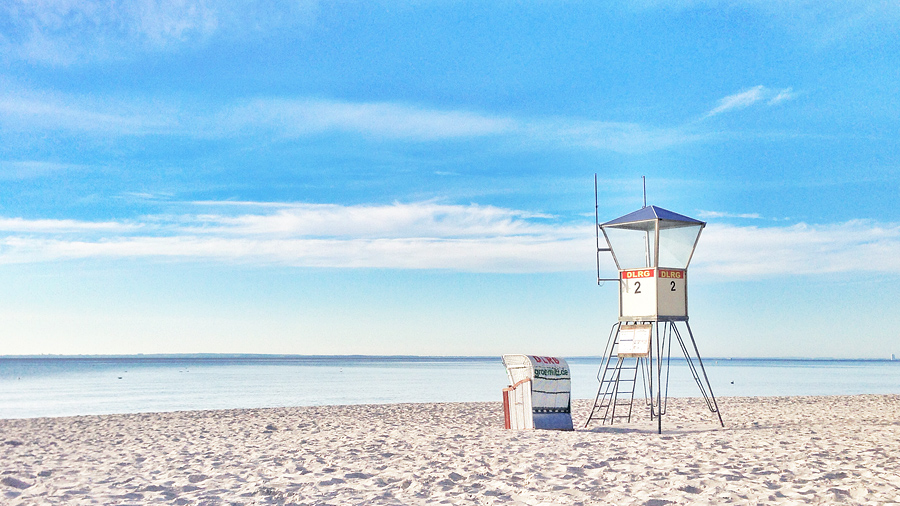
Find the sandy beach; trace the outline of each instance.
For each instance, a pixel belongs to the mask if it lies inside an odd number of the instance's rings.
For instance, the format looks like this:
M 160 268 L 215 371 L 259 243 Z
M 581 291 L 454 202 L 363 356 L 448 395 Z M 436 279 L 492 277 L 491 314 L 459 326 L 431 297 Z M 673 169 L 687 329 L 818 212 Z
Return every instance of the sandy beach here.
M 723 429 L 697 399 L 671 399 L 661 436 L 642 411 L 633 423 L 581 429 L 591 402 L 575 401 L 576 432 L 503 430 L 501 403 L 406 404 L 308 407 L 0 420 L 0 504 L 186 504 L 211 505 L 292 504 L 641 504 L 900 504 L 900 395 L 818 397 L 722 398 L 720 404 L 727 427 Z

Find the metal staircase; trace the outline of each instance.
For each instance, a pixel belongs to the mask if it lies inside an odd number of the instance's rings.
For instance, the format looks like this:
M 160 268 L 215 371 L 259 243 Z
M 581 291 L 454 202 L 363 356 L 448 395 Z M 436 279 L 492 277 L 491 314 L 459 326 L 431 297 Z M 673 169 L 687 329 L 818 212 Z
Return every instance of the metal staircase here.
M 603 365 L 598 372 L 597 378 L 600 384 L 591 412 L 585 425 L 586 428 L 592 420 L 600 420 L 601 424 L 613 424 L 617 421 L 630 422 L 633 409 L 634 395 L 637 383 L 638 371 L 643 372 L 644 360 L 640 357 L 616 356 L 616 362 L 612 365 L 613 351 L 617 348 L 619 336 L 619 324 L 615 324 L 612 329 Z
M 623 419 L 626 423 L 630 422 L 633 408 L 634 394 L 636 387 L 638 371 L 642 360 L 637 358 L 618 357 L 616 364 L 598 374 L 600 386 L 591 417 L 598 416 L 602 424 L 608 423 L 612 424 Z

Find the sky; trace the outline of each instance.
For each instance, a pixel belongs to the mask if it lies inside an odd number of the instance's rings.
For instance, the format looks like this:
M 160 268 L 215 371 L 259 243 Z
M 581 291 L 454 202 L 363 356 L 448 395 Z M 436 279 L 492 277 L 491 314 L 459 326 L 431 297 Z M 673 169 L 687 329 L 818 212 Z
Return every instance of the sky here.
M 242 353 L 413 355 L 600 355 L 618 314 L 615 284 L 596 285 L 593 177 L 597 174 L 601 223 L 641 208 L 644 175 L 648 203 L 707 222 L 688 273 L 690 324 L 703 356 L 881 358 L 900 353 L 900 274 L 900 3 L 856 0 L 491 1 L 134 0 L 129 2 L 7 0 L 0 10 L 0 354 Z M 615 264 L 605 255 L 601 276 L 616 277 Z

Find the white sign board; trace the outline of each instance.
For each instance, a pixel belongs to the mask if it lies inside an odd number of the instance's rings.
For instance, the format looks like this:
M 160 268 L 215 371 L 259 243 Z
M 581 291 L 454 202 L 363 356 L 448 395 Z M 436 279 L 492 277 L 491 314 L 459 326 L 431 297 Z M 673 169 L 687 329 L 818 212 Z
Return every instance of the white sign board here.
M 619 330 L 618 339 L 618 346 L 616 354 L 621 357 L 645 357 L 649 355 L 652 329 L 652 325 L 648 324 L 643 324 L 639 325 L 622 325 Z

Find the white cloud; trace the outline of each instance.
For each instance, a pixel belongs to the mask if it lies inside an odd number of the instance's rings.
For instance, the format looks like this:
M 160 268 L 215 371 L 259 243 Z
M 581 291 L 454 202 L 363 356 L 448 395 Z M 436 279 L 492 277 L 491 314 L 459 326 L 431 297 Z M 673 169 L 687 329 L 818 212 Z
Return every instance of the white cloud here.
M 726 218 L 756 219 L 763 219 L 758 213 L 733 213 L 701 210 L 697 213 L 698 217 L 705 219 Z
M 804 40 L 820 46 L 827 46 L 851 39 L 866 39 L 878 42 L 881 33 L 895 32 L 900 25 L 900 4 L 894 1 L 874 0 L 822 0 L 818 1 L 798 0 L 783 1 L 775 0 L 743 0 L 791 29 L 800 33 Z
M 257 99 L 238 105 L 225 106 L 220 112 L 209 112 L 198 104 L 182 104 L 172 101 L 75 96 L 56 93 L 8 89 L 0 92 L 0 124 L 8 131 L 30 132 L 62 131 L 86 135 L 109 136 L 171 135 L 207 138 L 252 137 L 261 135 L 291 138 L 326 133 L 350 133 L 385 139 L 417 141 L 428 141 L 515 133 L 521 131 L 521 123 L 513 119 L 461 110 L 441 110 L 394 103 L 375 103 L 283 98 Z
M 799 224 L 781 227 L 742 227 L 714 224 L 708 226 L 702 235 L 693 266 L 705 272 L 726 278 L 762 278 L 780 276 L 815 275 L 854 272 L 887 273 L 896 274 L 900 269 L 900 223 L 883 224 L 867 221 L 850 221 L 843 223 L 824 225 Z
M 758 85 L 751 88 L 735 94 L 727 96 L 719 100 L 717 106 L 707 112 L 704 118 L 707 118 L 721 114 L 737 110 L 745 109 L 761 101 L 767 101 L 767 105 L 775 105 L 794 98 L 798 95 L 793 92 L 792 88 L 788 88 L 777 90 L 773 90 L 762 85 Z
M 703 140 L 709 137 L 677 128 L 654 128 L 626 122 L 608 122 L 575 118 L 515 118 L 461 110 L 441 110 L 394 103 L 357 103 L 323 100 L 279 99 L 256 99 L 246 104 L 228 109 L 209 123 L 214 125 L 208 129 L 211 135 L 222 136 L 239 135 L 254 131 L 265 131 L 285 137 L 295 137 L 326 132 L 354 133 L 380 138 L 426 141 L 506 135 L 528 143 L 552 144 L 606 150 L 624 153 L 642 153 Z
M 210 133 L 222 135 L 238 135 L 250 129 L 260 129 L 270 131 L 282 136 L 293 137 L 325 132 L 353 132 L 371 136 L 398 139 L 425 140 L 480 136 L 507 133 L 517 128 L 516 122 L 510 119 L 457 110 L 439 110 L 394 103 L 357 103 L 323 100 L 287 99 L 256 99 L 244 105 L 230 108 L 211 122 Z
M 287 203 L 281 202 L 240 201 L 238 200 L 226 200 L 222 201 L 193 201 L 189 204 L 200 206 L 221 207 L 229 208 L 230 207 L 245 207 L 268 208 L 286 208 L 295 207 L 302 204 Z
M 0 3 L 0 22 L 5 28 L 0 40 L 0 49 L 8 58 L 61 66 L 95 61 L 128 59 L 140 53 L 175 50 L 205 44 L 214 37 L 225 36 L 235 38 L 253 37 L 285 29 L 295 31 L 305 29 L 315 20 L 319 0 L 294 0 L 286 2 L 277 0 L 131 0 L 120 2 L 104 0 L 6 0 Z
M 98 0 L 6 0 L 0 3 L 0 23 L 4 28 L 0 40 L 0 53 L 15 59 L 58 65 L 69 65 L 87 61 L 129 58 L 137 52 L 168 51 L 186 46 L 201 45 L 214 37 L 253 37 L 281 30 L 304 30 L 315 21 L 319 2 L 315 0 L 132 0 L 121 2 Z M 630 4 L 641 9 L 681 10 L 698 8 L 755 11 L 800 32 L 805 40 L 827 45 L 851 36 L 871 37 L 875 34 L 888 32 L 900 26 L 900 3 L 880 0 L 830 0 L 815 2 L 804 0 L 633 0 Z
M 513 237 L 458 239 L 412 238 L 370 239 L 260 239 L 183 236 L 170 237 L 135 237 L 101 241 L 70 241 L 12 237 L 0 240 L 0 263 L 14 263 L 92 258 L 171 258 L 240 263 L 277 264 L 307 267 L 353 268 L 440 269 L 475 272 L 547 272 L 573 270 L 574 251 L 586 251 L 585 260 L 590 260 L 590 240 L 543 239 L 538 237 Z
M 58 65 L 65 65 L 84 60 L 119 58 L 136 50 L 157 50 L 184 43 L 203 40 L 216 31 L 219 25 L 219 11 L 224 4 L 213 0 L 130 0 L 126 2 L 111 2 L 99 0 L 55 0 L 51 1 L 7 0 L 0 7 L 0 19 L 5 23 L 6 31 L 3 40 L 7 54 L 19 59 Z
M 714 9 L 740 11 L 744 16 L 750 13 L 765 16 L 781 24 L 787 30 L 800 33 L 802 41 L 821 46 L 827 46 L 853 37 L 878 40 L 878 34 L 891 32 L 900 26 L 900 3 L 880 0 L 820 0 L 816 1 L 802 0 L 631 0 L 631 5 L 641 10 L 650 9 L 668 11 L 677 11 L 697 9 Z
M 487 206 L 472 206 L 446 205 L 424 202 L 415 204 L 399 204 L 376 206 L 345 206 L 322 204 L 303 204 L 295 205 L 266 214 L 245 214 L 233 217 L 217 215 L 199 215 L 185 217 L 185 231 L 246 236 L 311 237 L 348 237 L 374 239 L 414 237 L 439 238 L 469 238 L 553 234 L 559 232 L 557 228 L 534 220 L 551 218 L 548 216 Z M 198 228 L 192 224 L 202 221 L 202 227 Z
M 12 219 L 0 220 L 0 231 L 13 232 L 0 239 L 0 264 L 88 258 L 173 258 L 318 267 L 352 268 L 446 269 L 468 271 L 512 272 L 571 270 L 571 266 L 591 261 L 591 226 L 571 226 L 547 223 L 551 217 L 527 212 L 478 205 L 460 206 L 442 205 L 429 202 L 380 206 L 347 206 L 312 204 L 221 203 L 205 202 L 201 206 L 235 206 L 240 212 L 255 208 L 257 212 L 237 214 L 200 214 L 148 217 L 140 224 L 146 230 L 135 234 L 137 224 Z
M 44 161 L 24 160 L 12 161 L 9 160 L 5 161 L 0 161 L 0 180 L 19 180 L 28 179 L 45 176 L 54 173 L 84 170 L 85 166 L 74 164 L 68 164 Z
M 773 97 L 768 100 L 768 105 L 776 105 L 782 102 L 794 99 L 797 95 L 792 88 L 786 88 L 781 90 L 777 90 L 777 93 Z
M 115 136 L 172 133 L 184 133 L 178 111 L 172 105 L 155 102 L 142 103 L 130 100 L 121 100 L 111 97 L 96 98 L 14 90 L 5 90 L 0 93 L 0 124 L 8 131 L 68 131 L 82 134 Z
M 58 93 L 40 92 L 9 88 L 0 92 L 0 125 L 9 132 L 42 133 L 57 131 L 75 135 L 110 137 L 162 135 L 209 139 L 274 137 L 293 138 L 324 134 L 362 135 L 373 139 L 412 142 L 427 142 L 503 136 L 521 144 L 555 145 L 627 153 L 645 153 L 709 139 L 711 135 L 693 132 L 686 128 L 658 128 L 625 122 L 608 122 L 577 118 L 517 118 L 466 110 L 440 109 L 391 102 L 354 102 L 301 98 L 259 98 L 211 111 L 198 104 L 134 98 L 72 96 Z
M 591 224 L 561 223 L 554 217 L 510 209 L 473 205 L 444 205 L 431 202 L 386 205 L 350 206 L 319 204 L 203 202 L 197 208 L 234 210 L 238 213 L 202 213 L 149 217 L 133 222 L 89 222 L 73 220 L 27 220 L 16 218 L 0 218 L 0 263 L 31 263 L 73 259 L 162 258 L 185 260 L 339 268 L 441 269 L 472 272 L 531 272 L 592 271 L 594 238 Z M 709 224 L 702 235 L 691 269 L 713 280 L 753 279 L 780 276 L 811 276 L 840 273 L 895 273 L 900 271 L 900 224 L 853 221 L 839 224 L 756 227 Z
M 541 142 L 591 148 L 629 154 L 651 152 L 689 143 L 698 142 L 708 139 L 709 135 L 695 133 L 683 128 L 658 128 L 643 126 L 637 123 L 596 121 L 561 118 L 557 120 L 535 120 L 529 123 L 524 130 L 529 138 Z
M 706 117 L 709 117 L 726 112 L 746 108 L 762 99 L 765 87 L 760 85 L 736 94 L 725 97 L 719 100 L 718 105 L 707 113 Z
M 19 218 L 0 218 L 0 233 L 7 232 L 22 232 L 31 234 L 87 232 L 129 232 L 142 228 L 142 225 L 117 222 L 94 222 L 64 219 L 42 219 L 30 220 Z

